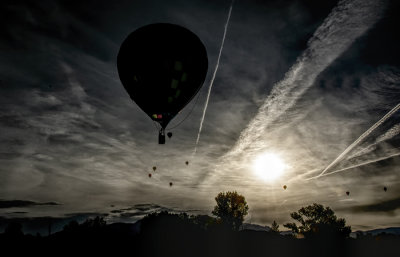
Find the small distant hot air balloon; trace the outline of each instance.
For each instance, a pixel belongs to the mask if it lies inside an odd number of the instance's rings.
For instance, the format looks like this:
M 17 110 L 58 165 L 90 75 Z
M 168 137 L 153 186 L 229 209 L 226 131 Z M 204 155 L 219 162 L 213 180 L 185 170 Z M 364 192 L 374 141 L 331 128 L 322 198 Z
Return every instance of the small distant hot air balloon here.
M 157 168 L 156 166 L 153 166 L 152 170 L 153 169 L 154 172 Z
M 172 136 L 172 132 L 168 132 L 167 134 L 168 138 L 171 138 Z
M 385 187 L 383 188 L 385 192 L 387 191 L 387 187 Z
M 184 163 L 187 165 L 190 163 L 187 161 Z
M 198 92 L 203 84 L 208 70 L 208 60 L 206 48 L 201 41 L 194 33 L 183 27 L 177 25 L 164 23 L 157 23 L 144 26 L 134 31 L 125 39 L 120 48 L 117 58 L 117 64 L 118 72 L 121 82 L 133 101 L 154 121 L 160 124 L 161 128 L 159 132 L 159 144 L 165 144 L 165 130 L 170 121 L 187 105 Z
M 346 195 L 349 196 L 350 192 L 348 191 L 346 191 Z
M 172 187 L 173 183 L 171 182 L 170 181 L 169 186 Z
M 151 178 L 152 176 L 151 172 L 150 174 L 149 172 L 148 177 Z
M 284 184 L 283 189 L 286 190 L 287 188 L 286 184 L 285 186 Z

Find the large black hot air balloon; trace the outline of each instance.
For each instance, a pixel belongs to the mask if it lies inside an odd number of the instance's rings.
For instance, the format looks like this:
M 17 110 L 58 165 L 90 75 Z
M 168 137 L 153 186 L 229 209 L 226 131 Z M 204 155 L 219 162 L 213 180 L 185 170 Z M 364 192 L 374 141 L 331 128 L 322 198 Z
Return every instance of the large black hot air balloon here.
M 121 81 L 131 98 L 151 119 L 159 123 L 161 127 L 159 137 L 159 143 L 165 143 L 165 129 L 169 123 L 183 107 L 187 105 L 200 89 L 206 77 L 208 66 L 208 61 L 206 49 L 198 37 L 186 28 L 177 25 L 164 23 L 157 23 L 148 25 L 140 28 L 131 33 L 122 44 L 117 59 L 118 72 Z

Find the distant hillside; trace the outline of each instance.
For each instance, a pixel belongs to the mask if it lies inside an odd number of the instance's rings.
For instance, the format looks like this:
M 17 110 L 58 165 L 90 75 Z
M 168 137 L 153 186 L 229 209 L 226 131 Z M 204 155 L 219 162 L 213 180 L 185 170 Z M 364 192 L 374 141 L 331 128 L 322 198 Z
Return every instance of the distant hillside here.
M 365 231 L 360 231 L 352 232 L 351 235 L 352 237 L 356 237 L 357 234 L 361 234 L 365 235 L 370 234 L 374 236 L 382 233 L 398 235 L 400 236 L 400 227 L 390 227 L 388 228 L 376 229 Z
M 259 231 L 263 231 L 267 232 L 270 231 L 271 228 L 268 226 L 262 226 L 257 224 L 243 223 L 241 229 L 242 230 L 250 230 Z
M 268 232 L 272 229 L 268 226 L 264 226 L 256 224 L 244 223 L 243 224 L 240 230 L 246 230 L 259 231 Z M 279 234 L 282 235 L 292 235 L 293 233 L 294 232 L 290 231 L 286 230 L 288 231 L 280 231 Z

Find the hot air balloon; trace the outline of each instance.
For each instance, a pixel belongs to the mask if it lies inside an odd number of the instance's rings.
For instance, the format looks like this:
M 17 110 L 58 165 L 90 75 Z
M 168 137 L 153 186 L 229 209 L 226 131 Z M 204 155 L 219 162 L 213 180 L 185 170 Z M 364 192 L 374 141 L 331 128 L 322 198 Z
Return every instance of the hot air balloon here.
M 189 165 L 189 162 L 187 161 L 184 163 L 187 165 Z
M 157 168 L 156 166 L 153 166 L 152 170 L 153 169 L 154 172 Z
M 149 172 L 148 177 L 151 178 L 152 176 L 151 172 L 150 174 Z
M 164 23 L 157 23 L 144 26 L 134 31 L 125 39 L 120 48 L 117 58 L 117 63 L 118 71 L 121 82 L 133 101 L 154 121 L 158 123 L 161 128 L 159 132 L 159 144 L 165 144 L 165 129 L 170 121 L 176 116 L 178 112 L 186 106 L 197 93 L 201 87 L 207 74 L 208 64 L 207 52 L 204 46 L 198 37 L 186 28 L 177 25 Z
M 172 182 L 169 183 L 170 187 L 174 184 Z
M 383 188 L 385 192 L 387 191 L 387 187 L 385 187 Z
M 285 186 L 284 184 L 283 189 L 286 190 L 287 188 L 286 184 Z
M 167 135 L 170 139 L 172 136 L 172 132 L 168 132 Z
M 346 191 L 346 195 L 349 196 L 350 192 L 348 191 Z

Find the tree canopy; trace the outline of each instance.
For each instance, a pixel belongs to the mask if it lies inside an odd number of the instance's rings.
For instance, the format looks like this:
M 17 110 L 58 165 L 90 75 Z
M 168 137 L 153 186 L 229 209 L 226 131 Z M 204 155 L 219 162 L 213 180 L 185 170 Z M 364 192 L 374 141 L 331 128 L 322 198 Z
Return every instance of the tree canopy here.
M 315 203 L 311 205 L 301 208 L 296 212 L 291 213 L 290 216 L 295 220 L 300 223 L 300 227 L 295 223 L 284 224 L 284 226 L 290 229 L 297 234 L 302 234 L 306 237 L 323 236 L 334 236 L 343 238 L 348 237 L 351 232 L 351 226 L 346 226 L 346 222 L 344 218 L 339 218 L 335 215 L 333 210 L 329 207 L 325 207 L 320 204 Z
M 279 233 L 279 226 L 275 220 L 274 220 L 271 225 L 271 232 L 275 233 Z
M 224 225 L 234 230 L 238 230 L 242 224 L 245 216 L 248 214 L 249 207 L 248 206 L 244 196 L 239 194 L 235 191 L 230 193 L 229 191 L 225 193 L 221 191 L 215 198 L 217 204 L 212 212 L 213 215 L 217 216 Z

